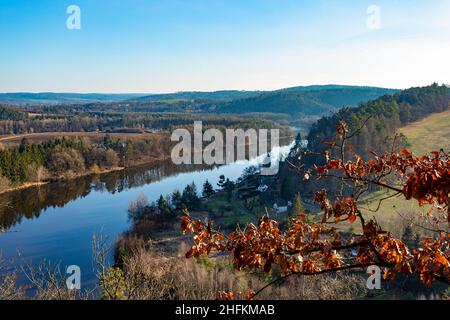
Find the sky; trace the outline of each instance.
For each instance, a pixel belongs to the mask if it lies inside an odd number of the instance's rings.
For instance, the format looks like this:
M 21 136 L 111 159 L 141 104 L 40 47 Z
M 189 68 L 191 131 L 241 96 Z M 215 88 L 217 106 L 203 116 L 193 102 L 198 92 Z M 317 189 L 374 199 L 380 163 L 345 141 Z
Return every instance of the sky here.
M 301 85 L 324 84 L 344 84 L 402 88 L 439 83 L 450 83 L 450 0 L 216 0 L 0 0 L 0 92 L 84 92 L 121 93 L 157 93 L 183 91 L 207 91 L 228 89 L 251 90 L 270 90 Z M 80 9 L 79 17 L 66 10 L 74 4 Z M 75 21 L 80 21 L 80 29 L 68 29 L 67 21 L 72 28 Z

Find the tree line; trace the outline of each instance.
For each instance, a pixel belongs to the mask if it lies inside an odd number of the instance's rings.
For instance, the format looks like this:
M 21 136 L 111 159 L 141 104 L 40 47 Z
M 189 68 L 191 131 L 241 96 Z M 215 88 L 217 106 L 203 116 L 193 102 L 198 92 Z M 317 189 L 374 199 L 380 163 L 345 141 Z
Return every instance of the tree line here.
M 83 138 L 58 138 L 35 144 L 30 143 L 25 137 L 18 147 L 7 148 L 0 151 L 0 190 L 5 190 L 14 185 L 30 182 L 41 182 L 47 180 L 63 178 L 69 178 L 89 172 L 99 172 L 104 169 L 110 169 L 120 166 L 128 167 L 146 159 L 153 158 L 155 154 L 167 154 L 170 147 L 156 139 L 115 139 L 107 134 L 96 143 L 89 143 Z
M 27 107 L 27 112 L 14 109 L 8 107 L 0 106 L 0 135 L 35 133 L 48 132 L 93 132 L 97 131 L 106 132 L 121 132 L 132 129 L 136 132 L 142 132 L 146 130 L 172 130 L 177 127 L 191 125 L 196 121 L 202 121 L 205 126 L 224 127 L 255 128 L 271 128 L 275 125 L 271 121 L 257 118 L 246 118 L 229 115 L 193 114 L 186 113 L 128 112 L 118 112 L 104 109 L 87 111 L 81 110 L 75 107 L 69 108 L 68 106 L 60 107 L 45 107 L 39 106 L 31 107 Z

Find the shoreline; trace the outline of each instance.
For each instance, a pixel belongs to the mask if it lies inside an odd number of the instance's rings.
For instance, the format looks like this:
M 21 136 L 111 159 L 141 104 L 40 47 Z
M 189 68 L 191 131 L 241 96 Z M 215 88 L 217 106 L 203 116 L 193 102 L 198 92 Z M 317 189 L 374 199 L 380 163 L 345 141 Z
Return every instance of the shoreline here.
M 27 189 L 33 187 L 39 187 L 51 183 L 51 181 L 45 181 L 43 182 L 30 182 L 22 184 L 17 186 L 11 187 L 7 189 L 0 191 L 0 195 L 13 192 L 22 190 Z
M 50 179 L 46 181 L 36 182 L 29 182 L 8 188 L 4 190 L 0 191 L 0 195 L 1 195 L 18 191 L 23 190 L 34 187 L 38 187 L 58 182 L 73 180 L 81 177 L 85 177 L 93 175 L 101 175 L 114 172 L 119 172 L 128 169 L 132 168 L 146 165 L 150 165 L 162 161 L 167 160 L 167 157 L 163 157 L 159 158 L 155 158 L 150 160 L 137 163 L 130 166 L 126 166 L 103 169 L 99 171 L 94 171 L 90 170 L 83 173 L 77 174 L 70 177 L 59 177 Z
M 101 175 L 114 172 L 118 172 L 137 167 L 155 164 L 156 163 L 170 159 L 170 155 L 164 155 L 166 156 L 155 157 L 147 160 L 139 161 L 134 164 L 127 166 L 123 166 L 93 171 L 91 170 L 68 177 L 57 177 L 49 179 L 45 181 L 37 182 L 29 182 L 25 183 L 5 189 L 0 191 L 0 195 L 6 194 L 34 187 L 38 187 L 57 182 L 72 180 L 77 178 L 84 177 L 92 175 Z M 286 136 L 280 137 L 280 139 L 293 138 L 296 136 L 291 134 L 290 136 Z

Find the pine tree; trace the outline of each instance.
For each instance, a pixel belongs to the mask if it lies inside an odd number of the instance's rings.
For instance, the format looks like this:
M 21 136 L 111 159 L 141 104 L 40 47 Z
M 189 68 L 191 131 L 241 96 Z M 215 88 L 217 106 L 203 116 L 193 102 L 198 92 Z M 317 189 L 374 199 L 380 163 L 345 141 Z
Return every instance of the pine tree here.
M 169 204 L 162 194 L 157 201 L 157 205 L 160 213 L 163 217 L 168 217 L 172 216 L 173 213 L 171 208 Z
M 206 181 L 203 186 L 203 189 L 202 194 L 204 197 L 208 197 L 214 194 L 215 192 L 211 183 L 207 180 Z
M 183 209 L 183 201 L 181 192 L 179 190 L 175 190 L 172 194 L 171 198 L 172 204 L 175 208 L 178 212 L 179 211 Z
M 197 189 L 195 183 L 190 184 L 186 186 L 186 187 L 183 192 L 182 197 L 182 203 L 190 210 L 194 210 L 198 208 L 200 204 L 200 201 L 197 194 Z
M 232 194 L 233 191 L 235 187 L 235 183 L 229 179 L 227 177 L 225 184 L 224 183 L 224 188 L 227 192 L 227 196 L 228 200 L 231 200 Z
M 25 152 L 28 148 L 29 144 L 28 145 L 28 140 L 26 138 L 22 138 L 19 148 L 19 152 L 21 153 Z
M 419 248 L 421 243 L 420 236 L 418 233 L 416 233 L 413 241 L 414 247 L 415 248 Z

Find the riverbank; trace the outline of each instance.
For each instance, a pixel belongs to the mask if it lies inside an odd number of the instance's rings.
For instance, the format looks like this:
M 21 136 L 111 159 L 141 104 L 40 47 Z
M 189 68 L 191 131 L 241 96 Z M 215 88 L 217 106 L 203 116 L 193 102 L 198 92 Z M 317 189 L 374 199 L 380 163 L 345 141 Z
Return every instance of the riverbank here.
M 28 182 L 17 184 L 13 184 L 9 181 L 0 184 L 0 195 L 17 191 L 33 187 L 38 187 L 55 182 L 71 180 L 82 177 L 92 175 L 99 175 L 123 170 L 137 167 L 153 165 L 166 160 L 170 159 L 170 149 L 165 148 L 171 144 L 169 140 L 167 144 L 161 143 L 161 139 L 157 139 L 159 146 L 155 153 L 159 156 L 155 156 L 146 154 L 140 157 L 139 156 L 130 161 L 123 159 L 126 165 L 116 166 L 109 168 L 103 168 L 97 165 L 93 166 L 88 169 L 85 169 L 81 172 L 70 171 L 62 173 L 58 176 L 52 176 L 44 180 L 36 182 Z M 294 135 L 286 135 L 279 138 L 282 141 L 291 141 L 294 137 Z M 31 137 L 39 137 L 42 135 L 28 135 Z M 11 138 L 16 140 L 20 138 L 16 136 Z M 249 145 L 246 141 L 246 147 Z
M 105 238 L 105 244 L 112 250 L 117 239 L 130 229 L 132 224 L 128 210 L 131 202 L 144 194 L 150 205 L 157 202 L 161 194 L 165 197 L 195 182 L 198 191 L 202 192 L 202 187 L 207 179 L 215 188 L 220 181 L 220 176 L 223 175 L 233 181 L 237 181 L 247 167 L 254 165 L 255 161 L 245 161 L 218 166 L 175 165 L 169 159 L 160 163 L 155 159 L 145 159 L 155 161 L 154 165 L 126 169 L 110 173 L 51 183 L 44 186 L 9 193 L 0 197 L 0 224 L 6 232 L 0 236 L 0 244 L 4 260 L 12 261 L 11 268 L 19 269 L 31 260 L 37 264 L 44 260 L 61 264 L 61 266 L 78 265 L 82 271 L 82 287 L 91 290 L 98 284 L 97 274 L 93 268 L 92 248 L 93 236 Z M 203 213 L 201 208 L 194 214 L 200 216 L 212 210 L 222 224 L 231 224 L 236 215 L 232 215 L 233 210 L 242 210 L 244 198 L 236 202 L 236 207 L 227 207 L 227 192 L 219 192 L 210 198 Z M 177 239 L 169 239 L 166 234 L 163 240 L 154 244 L 156 248 L 173 253 L 172 258 L 176 255 L 178 239 L 181 235 L 178 219 L 168 222 L 167 228 L 161 230 L 171 230 L 172 237 Z M 254 207 L 258 214 L 252 215 L 248 210 L 240 215 L 241 222 L 255 219 L 262 212 Z M 17 280 L 19 284 L 29 284 L 28 278 L 20 272 Z M 233 199 L 244 192 L 238 183 L 233 193 Z M 287 146 L 276 152 L 286 155 L 291 147 Z M 114 264 L 112 253 L 107 260 L 110 265 Z M 142 156 L 141 163 L 145 162 Z
M 243 225 L 250 223 L 257 225 L 260 217 L 265 213 L 269 213 L 274 218 L 282 223 L 287 223 L 290 208 L 288 203 L 279 196 L 279 189 L 277 185 L 277 175 L 271 176 L 261 176 L 257 168 L 251 166 L 242 170 L 240 176 L 230 180 L 228 176 L 218 174 L 219 184 L 209 180 L 210 189 L 205 189 L 205 184 L 195 184 L 197 194 L 202 196 L 193 201 L 189 194 L 189 185 L 178 184 L 169 194 L 165 194 L 156 202 L 149 202 L 145 194 L 140 194 L 138 198 L 131 201 L 129 210 L 132 224 L 130 229 L 125 232 L 118 242 L 118 252 L 128 255 L 136 248 L 134 244 L 150 241 L 157 251 L 170 255 L 176 254 L 182 242 L 189 242 L 189 238 L 181 235 L 179 217 L 183 214 L 181 208 L 186 208 L 192 218 L 200 220 L 209 219 L 213 220 L 223 231 L 230 232 L 234 231 L 237 223 Z M 291 149 L 288 145 L 284 155 Z M 120 260 L 115 262 L 120 264 Z
M 11 187 L 0 191 L 0 194 L 4 194 L 7 193 L 21 190 L 33 187 L 41 186 L 50 183 L 50 181 L 47 181 L 43 182 L 32 182 L 21 184 L 17 186 Z
M 120 166 L 109 168 L 101 168 L 97 167 L 93 169 L 88 170 L 82 173 L 72 174 L 70 176 L 66 176 L 54 177 L 45 181 L 35 182 L 28 182 L 17 185 L 12 186 L 0 191 L 0 195 L 22 190 L 34 187 L 38 187 L 57 182 L 68 181 L 83 177 L 94 175 L 101 175 L 125 170 L 146 165 L 153 165 L 168 159 L 167 155 L 160 157 L 155 157 L 151 159 L 147 159 L 142 161 L 138 161 L 128 166 Z

